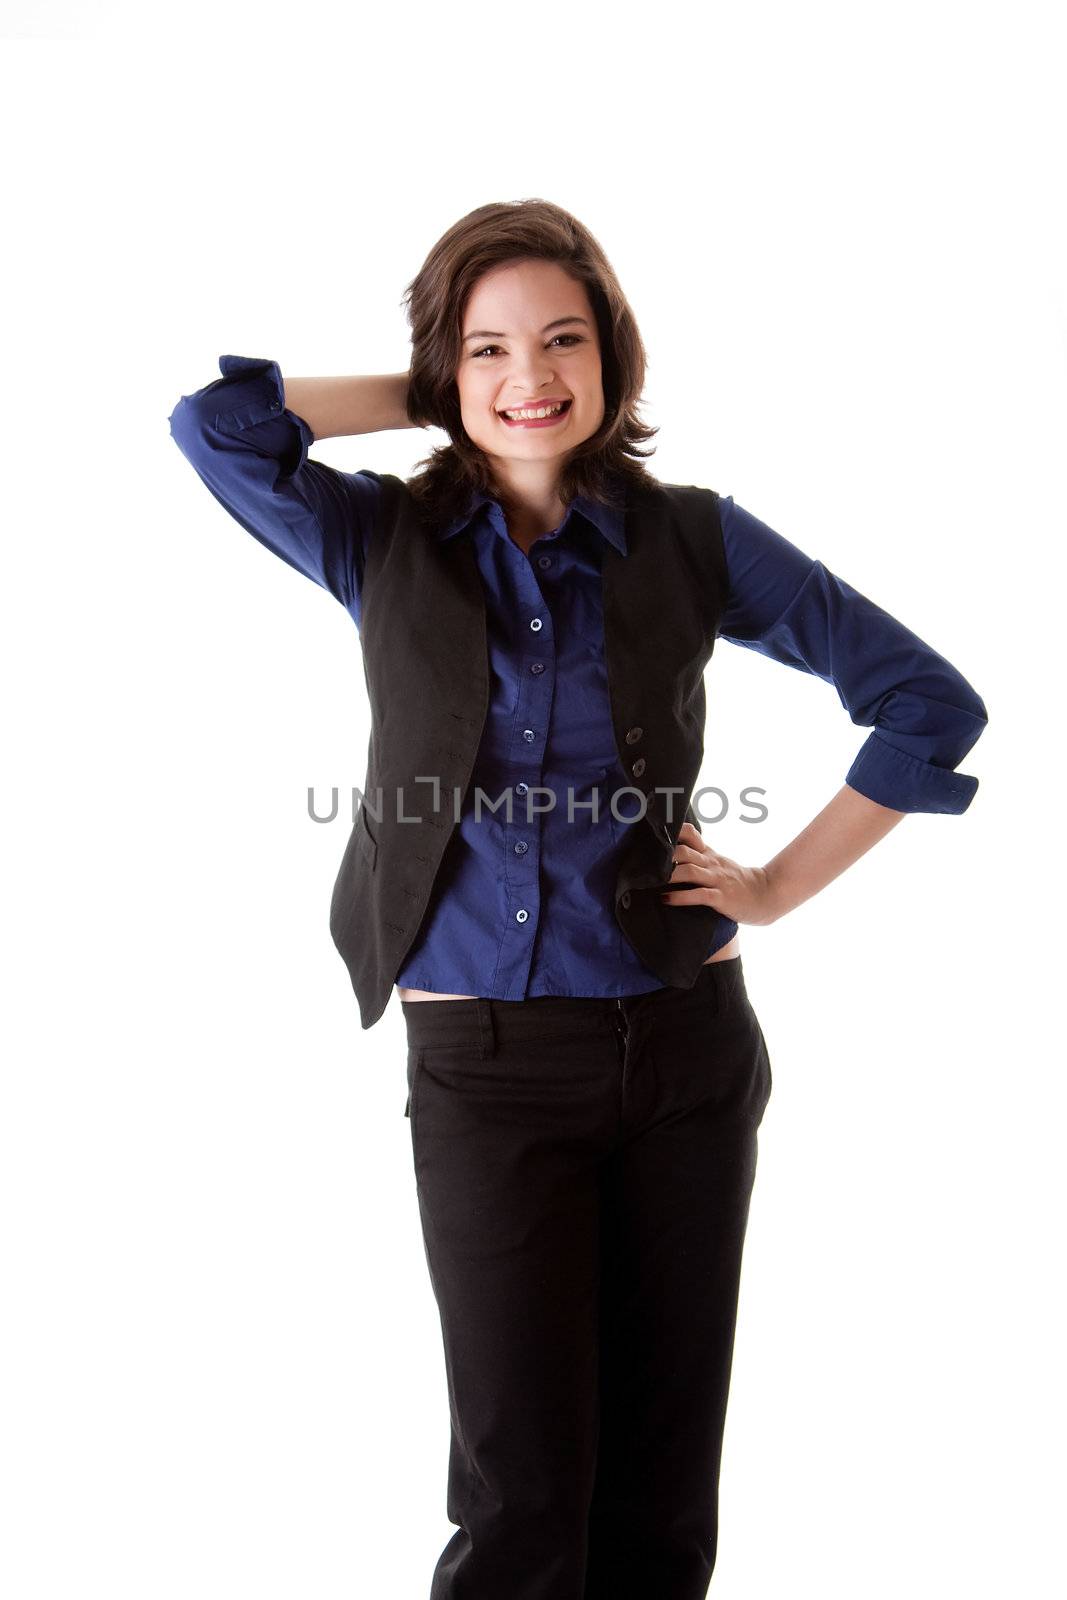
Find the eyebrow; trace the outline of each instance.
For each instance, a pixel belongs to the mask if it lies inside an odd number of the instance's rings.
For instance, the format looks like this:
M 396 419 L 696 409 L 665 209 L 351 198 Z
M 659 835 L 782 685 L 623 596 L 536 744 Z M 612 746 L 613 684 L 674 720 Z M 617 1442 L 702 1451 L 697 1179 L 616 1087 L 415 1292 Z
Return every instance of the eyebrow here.
M 589 322 L 583 317 L 575 315 L 554 320 L 545 326 L 540 332 L 547 333 L 553 329 L 564 325 L 577 323 L 589 327 Z M 477 330 L 465 335 L 463 341 L 465 343 L 473 339 L 488 338 L 504 338 L 508 336 L 501 331 Z

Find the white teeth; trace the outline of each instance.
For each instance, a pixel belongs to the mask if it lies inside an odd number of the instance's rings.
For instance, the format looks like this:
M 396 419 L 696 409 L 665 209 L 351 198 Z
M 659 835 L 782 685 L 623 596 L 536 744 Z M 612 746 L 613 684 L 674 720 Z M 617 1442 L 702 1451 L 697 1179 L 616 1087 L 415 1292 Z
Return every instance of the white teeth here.
M 534 410 L 505 411 L 504 415 L 509 418 L 531 420 L 541 418 L 559 413 L 563 408 L 562 403 L 556 406 Z

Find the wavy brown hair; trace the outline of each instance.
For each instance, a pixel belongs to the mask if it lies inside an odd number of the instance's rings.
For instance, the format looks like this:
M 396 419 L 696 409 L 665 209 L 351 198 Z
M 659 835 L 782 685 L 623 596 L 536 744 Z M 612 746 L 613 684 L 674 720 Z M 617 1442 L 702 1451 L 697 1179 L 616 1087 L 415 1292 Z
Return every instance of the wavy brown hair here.
M 636 415 L 645 381 L 646 353 L 634 316 L 605 253 L 588 229 L 571 214 L 549 201 L 533 198 L 482 205 L 461 218 L 436 242 L 402 297 L 413 339 L 406 413 L 413 426 L 440 426 L 452 440 L 416 463 L 423 470 L 406 482 L 425 518 L 445 522 L 464 510 L 472 490 L 495 492 L 488 456 L 471 440 L 463 425 L 455 373 L 462 350 L 462 318 L 473 286 L 488 270 L 508 262 L 534 257 L 554 262 L 586 286 L 596 318 L 600 344 L 605 413 L 600 429 L 571 452 L 560 471 L 559 496 L 565 506 L 578 494 L 621 508 L 628 488 L 659 483 L 643 462 L 655 451 L 637 448 L 659 432 Z

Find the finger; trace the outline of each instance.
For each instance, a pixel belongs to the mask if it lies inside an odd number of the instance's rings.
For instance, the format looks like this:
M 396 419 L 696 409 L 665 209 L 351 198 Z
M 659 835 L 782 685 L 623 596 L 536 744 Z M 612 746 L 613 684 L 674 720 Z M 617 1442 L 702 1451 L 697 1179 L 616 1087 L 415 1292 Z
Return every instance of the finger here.
M 685 823 L 680 833 L 676 848 L 681 848 L 693 850 L 699 855 L 710 855 L 718 859 L 717 854 L 706 840 L 702 834 L 689 823 Z
M 686 845 L 675 845 L 672 855 L 672 862 L 678 864 L 690 864 L 702 866 L 706 869 L 712 867 L 718 868 L 722 866 L 722 862 L 718 855 L 707 847 L 696 849 Z
M 695 905 L 704 904 L 716 906 L 716 897 L 721 896 L 722 890 L 715 887 L 704 887 L 687 890 L 677 889 L 660 891 L 660 898 L 663 903 L 679 905 Z
M 676 865 L 670 875 L 668 881 L 672 883 L 676 877 L 685 881 L 695 880 L 699 887 L 713 887 L 717 882 L 717 877 L 713 868 L 690 862 L 681 862 Z

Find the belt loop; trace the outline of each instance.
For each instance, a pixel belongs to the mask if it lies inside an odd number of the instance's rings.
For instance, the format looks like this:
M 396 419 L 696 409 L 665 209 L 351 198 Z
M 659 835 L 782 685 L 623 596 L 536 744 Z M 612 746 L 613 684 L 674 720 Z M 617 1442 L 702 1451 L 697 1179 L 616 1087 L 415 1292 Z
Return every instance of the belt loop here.
M 480 1056 L 482 1060 L 495 1058 L 496 1049 L 496 1034 L 491 999 L 479 997 L 477 1001 L 480 1043 Z

